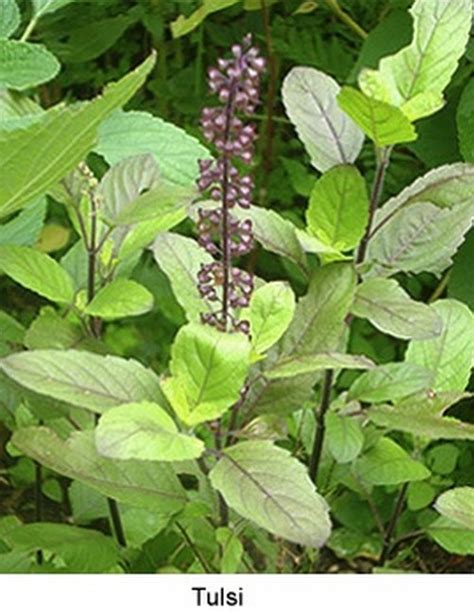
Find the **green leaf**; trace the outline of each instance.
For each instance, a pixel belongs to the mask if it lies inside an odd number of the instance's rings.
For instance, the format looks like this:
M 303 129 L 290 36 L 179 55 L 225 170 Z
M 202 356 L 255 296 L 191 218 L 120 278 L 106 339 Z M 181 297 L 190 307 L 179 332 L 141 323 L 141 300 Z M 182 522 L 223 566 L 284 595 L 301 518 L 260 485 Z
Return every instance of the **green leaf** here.
M 295 296 L 290 286 L 282 282 L 271 282 L 259 288 L 253 293 L 248 311 L 242 313 L 242 317 L 249 318 L 251 329 L 251 340 L 253 350 L 259 355 L 274 345 L 281 337 L 287 329 L 293 318 L 295 310 Z
M 157 236 L 153 245 L 153 254 L 156 261 L 168 278 L 175 296 L 178 302 L 184 310 L 189 321 L 200 320 L 200 313 L 214 311 L 213 305 L 202 298 L 198 290 L 197 276 L 201 266 L 212 262 L 213 258 L 192 239 L 178 234 L 168 233 L 162 233 Z
M 205 20 L 208 15 L 234 5 L 241 1 L 239 0 L 202 0 L 201 6 L 197 9 L 188 17 L 181 15 L 174 21 L 171 24 L 171 29 L 174 39 L 185 35 L 192 31 L 196 28 Z
M 470 80 L 463 92 L 460 100 L 457 112 L 457 122 L 459 143 L 462 156 L 465 161 L 474 163 L 474 82 Z
M 355 316 L 368 319 L 376 328 L 383 332 L 402 339 L 424 339 L 433 338 L 440 335 L 442 330 L 442 322 L 434 309 L 421 302 L 417 302 L 411 299 L 395 280 L 389 280 L 381 278 L 371 278 L 357 287 L 352 312 Z
M 357 246 L 364 233 L 368 220 L 369 201 L 365 181 L 359 172 L 354 166 L 342 165 L 333 168 L 325 173 L 316 183 L 312 191 L 306 217 L 309 231 L 325 243 L 337 250 L 344 251 L 352 249 Z
M 181 510 L 186 505 L 186 494 L 170 464 L 155 462 L 109 460 L 100 456 L 96 450 L 93 432 L 76 432 L 65 442 L 50 429 L 43 427 L 22 429 L 14 433 L 12 442 L 16 448 L 46 467 L 69 478 L 76 479 L 106 495 L 119 501 L 158 512 L 172 514 Z
M 244 334 L 221 332 L 211 327 L 198 324 L 189 324 L 179 330 L 172 347 L 170 369 L 172 377 L 182 391 L 187 404 L 175 407 L 175 411 L 184 422 L 191 425 L 219 417 L 238 400 L 249 368 L 250 356 L 250 343 Z
M 19 284 L 54 302 L 69 304 L 73 301 L 74 293 L 72 280 L 65 270 L 52 258 L 31 248 L 16 246 L 0 246 L 0 270 L 10 277 Z
M 474 487 L 459 487 L 445 492 L 439 496 L 435 504 L 435 508 L 440 514 L 453 521 L 459 523 L 463 527 L 474 531 Z
M 244 552 L 243 546 L 237 535 L 232 532 L 232 530 L 226 527 L 221 527 L 216 529 L 216 539 L 222 547 L 221 568 L 221 573 L 233 574 L 238 572 Z
M 340 415 L 333 413 L 329 413 L 326 417 L 325 421 L 327 444 L 329 450 L 336 461 L 341 464 L 352 462 L 361 453 L 364 442 L 364 435 L 360 423 L 357 418 Z
M 427 534 L 446 551 L 452 553 L 465 556 L 474 554 L 474 530 L 469 530 L 445 517 L 441 516 L 432 524 L 427 529 Z
M 462 393 L 450 392 L 438 393 L 434 398 L 416 396 L 392 407 L 385 405 L 369 409 L 366 414 L 375 424 L 391 430 L 406 432 L 430 440 L 448 439 L 457 440 L 474 440 L 474 426 L 460 421 L 451 417 L 443 417 L 442 413 L 448 408 L 465 397 Z
M 259 242 L 266 250 L 284 257 L 296 264 L 303 273 L 307 274 L 308 270 L 308 266 L 305 254 L 300 242 L 297 234 L 298 230 L 291 221 L 282 217 L 275 211 L 259 207 L 251 206 L 251 208 L 243 210 L 240 213 L 236 211 L 235 216 L 239 219 L 251 219 L 253 226 L 253 233 L 255 240 Z
M 34 14 L 36 18 L 38 18 L 50 13 L 54 12 L 73 2 L 77 0 L 32 0 L 33 4 Z
M 43 226 L 47 208 L 47 201 L 45 197 L 37 199 L 11 220 L 5 224 L 0 226 L 0 246 L 8 245 L 23 246 L 31 246 L 35 244 L 39 238 Z
M 337 165 L 353 163 L 357 159 L 362 147 L 364 135 L 356 125 L 339 107 L 337 103 L 337 97 L 341 89 L 336 81 L 327 75 L 313 68 L 305 67 L 294 67 L 285 78 L 282 91 L 283 100 L 288 116 L 296 128 L 299 137 L 304 144 L 311 158 L 312 165 L 319 171 L 324 172 Z
M 61 318 L 51 306 L 47 306 L 42 308 L 39 314 L 29 327 L 24 340 L 24 344 L 29 350 L 44 349 L 58 349 L 81 348 L 81 343 L 86 343 L 90 340 L 93 345 L 96 341 L 89 338 L 80 324 L 66 318 Z
M 265 376 L 270 379 L 287 378 L 300 375 L 309 374 L 322 370 L 326 370 L 330 369 L 334 370 L 343 369 L 368 370 L 375 368 L 375 364 L 369 359 L 364 356 L 358 355 L 351 355 L 334 352 L 328 352 L 313 355 L 289 356 L 280 360 L 269 370 L 265 372 Z
M 354 462 L 353 470 L 357 477 L 367 484 L 374 485 L 394 485 L 411 481 L 420 481 L 430 476 L 430 471 L 421 463 L 412 459 L 410 455 L 401 447 L 389 438 L 383 437 L 368 451 Z
M 22 344 L 25 334 L 25 330 L 24 326 L 17 321 L 11 316 L 4 312 L 0 310 L 0 340 L 18 344 Z
M 186 187 L 193 184 L 199 173 L 198 160 L 210 158 L 208 150 L 195 138 L 189 135 L 182 129 L 148 113 L 135 111 L 129 112 L 118 111 L 101 124 L 98 133 L 98 142 L 94 149 L 98 153 L 102 155 L 110 165 L 114 165 L 129 157 L 141 154 L 153 155 L 158 164 L 161 179 L 166 182 Z
M 400 109 L 383 101 L 379 101 L 347 85 L 341 91 L 338 97 L 338 102 L 341 108 L 364 132 L 374 143 L 377 147 L 381 147 L 410 142 L 417 139 L 417 134 L 413 125 Z
M 425 271 L 439 274 L 452 264 L 451 257 L 462 242 L 464 236 L 471 226 L 474 213 L 474 201 L 472 194 L 474 183 L 474 165 L 455 164 L 441 167 L 430 172 L 417 180 L 398 195 L 390 200 L 377 212 L 368 251 L 368 260 L 372 262 L 372 268 L 368 274 L 390 276 L 400 271 L 418 273 Z
M 96 428 L 95 439 L 98 453 L 106 457 L 123 460 L 134 459 L 140 460 L 171 461 L 194 459 L 200 457 L 204 449 L 204 443 L 196 438 L 179 433 L 173 420 L 158 404 L 144 402 L 124 405 L 110 409 L 102 415 Z
M 298 302 L 293 321 L 282 340 L 281 345 L 283 355 L 309 355 L 336 350 L 340 342 L 345 326 L 345 319 L 350 310 L 353 300 L 356 283 L 356 275 L 352 264 L 340 263 L 326 265 L 317 270 L 311 279 L 307 295 Z
M 6 541 L 13 547 L 33 552 L 37 550 L 46 550 L 59 557 L 70 570 L 76 573 L 101 573 L 106 572 L 116 565 L 119 559 L 118 549 L 112 538 L 108 537 L 97 531 L 64 524 L 58 524 L 46 522 L 21 525 L 11 531 L 6 537 Z
M 35 44 L 13 40 L 0 39 L 0 88 L 8 88 L 18 90 L 24 90 L 52 80 L 58 73 L 60 69 L 60 65 L 55 56 L 42 45 Z
M 469 37 L 472 19 L 472 0 L 416 0 L 410 11 L 414 20 L 414 36 L 411 44 L 397 53 L 381 60 L 378 71 L 371 78 L 379 82 L 388 96 L 388 102 L 405 110 L 410 119 L 414 120 L 434 112 L 439 106 L 419 102 L 426 96 L 439 100 L 457 68 L 459 60 L 464 53 Z
M 434 391 L 463 391 L 469 382 L 474 356 L 474 315 L 466 306 L 455 300 L 446 299 L 437 301 L 432 305 L 441 319 L 443 324 L 441 335 L 435 339 L 420 341 L 413 341 L 409 344 L 406 355 L 406 361 L 428 368 L 433 374 L 430 385 Z
M 131 402 L 154 401 L 163 402 L 158 377 L 151 371 L 132 359 L 128 360 L 112 356 L 102 356 L 84 351 L 68 350 L 42 350 L 17 353 L 0 360 L 0 369 L 11 379 L 29 391 L 100 413 L 112 407 Z
M 152 294 L 143 286 L 132 280 L 116 279 L 100 290 L 94 298 L 87 306 L 85 310 L 85 314 L 99 317 L 107 321 L 133 316 L 137 316 L 149 312 L 153 307 L 154 299 Z
M 222 457 L 210 473 L 210 479 L 213 487 L 221 493 L 228 505 L 240 515 L 252 521 L 268 531 L 295 543 L 320 548 L 327 540 L 331 530 L 327 504 L 321 496 L 316 492 L 304 466 L 291 456 L 289 452 L 264 441 L 250 441 L 225 449 L 222 453 Z
M 429 389 L 432 378 L 432 373 L 429 369 L 409 363 L 390 363 L 376 367 L 368 373 L 361 375 L 351 386 L 348 393 L 348 399 L 364 401 L 365 402 L 375 402 L 388 401 L 400 399 L 418 392 Z
M 0 38 L 9 38 L 19 27 L 21 20 L 20 12 L 15 0 L 3 0 L 0 4 Z
M 10 131 L 0 131 L 0 166 L 4 175 L 9 180 L 0 184 L 0 216 L 5 216 L 19 209 L 52 187 L 81 161 L 85 158 L 95 143 L 97 128 L 107 115 L 127 102 L 144 82 L 155 62 L 155 53 L 147 60 L 117 83 L 109 85 L 102 95 L 92 101 L 76 104 L 70 107 L 59 105 L 48 110 L 26 128 L 21 128 Z

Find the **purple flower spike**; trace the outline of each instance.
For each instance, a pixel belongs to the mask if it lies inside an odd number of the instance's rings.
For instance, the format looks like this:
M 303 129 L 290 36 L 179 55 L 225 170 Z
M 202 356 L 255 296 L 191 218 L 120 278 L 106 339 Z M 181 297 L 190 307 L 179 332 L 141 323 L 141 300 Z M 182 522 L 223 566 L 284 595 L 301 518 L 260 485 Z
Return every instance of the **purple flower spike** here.
M 200 176 L 197 184 L 200 192 L 218 203 L 215 209 L 199 209 L 197 227 L 200 245 L 217 259 L 214 263 L 202 265 L 198 275 L 198 288 L 201 296 L 209 302 L 219 302 L 220 308 L 215 311 L 202 314 L 202 321 L 223 331 L 231 329 L 249 334 L 249 322 L 235 318 L 233 312 L 249 305 L 254 283 L 252 275 L 232 266 L 232 258 L 244 255 L 252 249 L 253 242 L 252 221 L 247 219 L 239 220 L 230 213 L 234 207 L 249 208 L 254 185 L 252 177 L 247 174 L 242 175 L 235 163 L 250 165 L 253 159 L 256 128 L 251 124 L 246 124 L 237 116 L 252 114 L 259 103 L 260 78 L 265 69 L 265 61 L 253 44 L 250 33 L 242 42 L 231 47 L 232 58 L 218 60 L 217 67 L 208 70 L 208 82 L 211 93 L 216 94 L 222 105 L 215 107 L 204 107 L 201 116 L 201 125 L 204 137 L 213 144 L 218 153 L 217 160 L 199 160 Z

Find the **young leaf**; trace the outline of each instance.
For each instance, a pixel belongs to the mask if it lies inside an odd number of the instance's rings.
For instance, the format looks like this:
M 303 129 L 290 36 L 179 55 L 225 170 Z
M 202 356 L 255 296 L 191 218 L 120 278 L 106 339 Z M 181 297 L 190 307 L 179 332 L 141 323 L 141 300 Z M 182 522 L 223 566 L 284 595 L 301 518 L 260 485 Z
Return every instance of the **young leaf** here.
M 360 355 L 351 355 L 334 352 L 327 352 L 313 355 L 290 356 L 282 358 L 269 370 L 265 372 L 265 376 L 270 379 L 287 378 L 306 374 L 310 374 L 322 370 L 332 369 L 333 370 L 343 369 L 370 370 L 375 368 L 375 364 L 369 359 Z
M 373 407 L 367 411 L 368 417 L 377 425 L 396 431 L 407 432 L 429 440 L 449 439 L 456 440 L 474 440 L 474 425 L 464 423 L 455 418 L 442 416 L 443 412 L 457 402 L 468 396 L 461 393 L 453 392 L 440 392 L 432 399 L 427 396 L 416 396 L 408 399 L 392 407 L 385 405 L 378 407 Z
M 114 165 L 129 157 L 141 154 L 146 155 L 152 154 L 159 165 L 160 176 L 163 181 L 187 187 L 193 184 L 199 173 L 197 160 L 211 157 L 208 150 L 195 139 L 180 128 L 148 113 L 135 111 L 129 112 L 117 111 L 101 124 L 98 133 L 98 142 L 94 149 L 98 153 L 102 155 L 110 165 Z
M 128 360 L 112 356 L 103 356 L 83 351 L 70 350 L 64 351 L 46 350 L 22 352 L 0 359 L 0 369 L 11 379 L 29 391 L 100 413 L 112 407 L 131 402 L 154 401 L 159 403 L 163 400 L 157 375 L 133 359 Z
M 275 344 L 281 337 L 287 329 L 293 318 L 295 309 L 295 299 L 294 294 L 290 286 L 282 282 L 271 282 L 261 287 L 254 292 L 251 299 L 249 310 L 241 315 L 250 318 L 252 348 L 257 354 L 261 354 Z
M 400 109 L 383 101 L 379 101 L 347 85 L 341 91 L 338 97 L 338 102 L 343 111 L 355 122 L 374 143 L 377 147 L 381 147 L 414 141 L 417 137 L 416 129 Z
M 154 300 L 152 294 L 143 286 L 132 280 L 127 280 L 118 278 L 101 289 L 94 298 L 87 306 L 85 310 L 85 314 L 99 317 L 107 321 L 133 316 L 137 316 L 149 312 L 153 307 Z
M 0 184 L 0 216 L 5 216 L 19 209 L 51 188 L 79 163 L 83 160 L 93 146 L 96 138 L 96 131 L 102 120 L 114 110 L 127 102 L 144 82 L 155 61 L 154 53 L 137 68 L 118 82 L 107 87 L 102 95 L 90 102 L 80 103 L 70 107 L 59 105 L 48 110 L 27 127 L 9 131 L 0 131 L 0 167 L 4 176 L 9 180 Z
M 325 420 L 327 445 L 331 454 L 339 464 L 344 464 L 354 461 L 362 450 L 364 442 L 364 435 L 360 423 L 357 418 L 340 415 L 332 412 L 327 415 Z
M 170 281 L 175 297 L 184 310 L 189 321 L 199 320 L 202 313 L 213 309 L 212 305 L 200 296 L 197 285 L 197 276 L 202 264 L 212 263 L 212 257 L 192 239 L 174 233 L 162 233 L 157 236 L 153 245 L 153 254 L 156 261 Z
M 336 165 L 353 163 L 357 158 L 361 150 L 364 139 L 363 133 L 339 107 L 337 103 L 337 97 L 341 89 L 336 81 L 327 75 L 313 68 L 305 67 L 297 67 L 292 69 L 285 78 L 282 91 L 283 99 L 287 114 L 294 125 L 311 158 L 312 165 L 319 171 L 324 172 Z
M 463 391 L 469 382 L 474 356 L 474 315 L 466 306 L 455 300 L 446 299 L 437 301 L 432 305 L 442 321 L 443 325 L 441 335 L 435 339 L 420 341 L 413 341 L 409 344 L 406 355 L 406 360 L 410 362 L 427 368 L 432 371 L 431 388 L 435 391 Z
M 76 527 L 66 524 L 59 524 L 47 522 L 25 524 L 17 527 L 6 535 L 5 540 L 12 547 L 30 551 L 32 554 L 36 550 L 46 550 L 59 557 L 70 570 L 76 573 L 102 573 L 107 572 L 116 565 L 119 559 L 118 549 L 113 539 L 95 530 Z
M 48 349 L 58 349 L 81 348 L 81 343 L 86 344 L 90 341 L 92 347 L 97 342 L 88 336 L 79 323 L 63 318 L 50 306 L 43 307 L 39 314 L 29 327 L 24 340 L 24 344 L 29 350 Z
M 428 535 L 446 551 L 451 553 L 465 556 L 474 554 L 474 530 L 467 529 L 462 525 L 455 522 L 446 517 L 441 516 L 426 529 Z
M 107 496 L 125 503 L 163 513 L 172 514 L 181 510 L 187 502 L 186 493 L 175 474 L 170 464 L 155 462 L 110 460 L 99 455 L 96 450 L 93 431 L 76 432 L 65 442 L 50 429 L 45 427 L 20 429 L 12 436 L 12 442 L 16 448 L 41 464 L 61 475 L 78 480 Z
M 238 572 L 239 568 L 244 552 L 243 546 L 237 535 L 232 532 L 232 530 L 226 527 L 221 527 L 216 529 L 216 539 L 222 547 L 221 569 L 221 573 L 233 574 Z
M 413 460 L 409 454 L 397 444 L 389 438 L 383 437 L 368 451 L 354 462 L 353 470 L 357 477 L 365 483 L 372 485 L 392 485 L 414 481 L 422 480 L 430 476 L 430 471 L 420 462 Z
M 352 312 L 355 316 L 367 319 L 379 330 L 401 339 L 422 339 L 433 338 L 441 334 L 442 326 L 441 319 L 433 308 L 422 303 L 412 300 L 396 281 L 379 278 L 372 278 L 359 285 L 356 291 Z
M 24 90 L 52 80 L 58 73 L 60 69 L 60 65 L 55 56 L 42 45 L 35 44 L 13 40 L 0 39 L 0 88 L 8 88 L 18 90 Z
M 348 165 L 340 165 L 326 172 L 316 183 L 312 191 L 306 217 L 309 231 L 326 244 L 337 250 L 342 251 L 350 250 L 357 246 L 364 233 L 368 220 L 369 201 L 365 182 L 356 167 Z
M 67 272 L 52 258 L 29 247 L 11 246 L 0 246 L 0 270 L 19 284 L 54 302 L 69 304 L 73 301 L 74 296 L 73 283 Z
M 398 106 L 410 105 L 410 119 L 414 120 L 433 112 L 437 109 L 424 109 L 422 114 L 413 104 L 413 100 L 428 94 L 439 97 L 448 85 L 468 42 L 472 18 L 472 0 L 416 0 L 410 11 L 414 20 L 414 37 L 411 44 L 394 55 L 382 59 L 375 75 L 389 95 L 389 103 Z
M 281 341 L 282 356 L 295 355 L 308 355 L 336 350 L 340 342 L 345 324 L 345 320 L 353 300 L 356 283 L 356 275 L 352 264 L 340 263 L 326 265 L 317 270 L 311 279 L 307 295 L 301 299 L 298 303 L 292 323 Z
M 317 494 L 305 468 L 285 450 L 265 441 L 248 441 L 223 450 L 221 458 L 210 474 L 211 483 L 223 496 L 228 505 L 243 517 L 249 519 L 268 531 L 295 543 L 320 548 L 327 540 L 331 530 L 327 504 L 322 497 Z
M 110 409 L 101 416 L 95 432 L 95 440 L 98 453 L 106 457 L 123 460 L 133 459 L 142 460 L 167 461 L 185 460 L 197 458 L 201 455 L 204 449 L 204 443 L 196 438 L 179 433 L 173 420 L 159 405 L 147 402 L 127 404 Z
M 210 419 L 219 417 L 234 403 L 239 399 L 240 392 L 248 372 L 250 359 L 250 343 L 243 334 L 221 332 L 211 327 L 198 324 L 189 324 L 182 328 L 178 333 L 173 344 L 170 368 L 171 373 L 187 401 L 186 407 L 175 408 L 176 412 L 185 423 L 192 425 Z
M 22 344 L 25 334 L 25 327 L 8 314 L 0 310 L 0 340 L 3 341 L 19 344 Z
M 0 4 L 0 38 L 9 38 L 16 31 L 20 24 L 21 20 L 20 12 L 15 0 L 3 0 Z
M 450 490 L 440 495 L 435 504 L 437 511 L 448 519 L 458 523 L 467 529 L 474 530 L 474 487 L 461 487 Z
M 364 401 L 365 402 L 376 402 L 397 400 L 418 392 L 429 389 L 432 378 L 432 373 L 429 369 L 409 363 L 390 363 L 376 367 L 368 373 L 360 376 L 351 386 L 348 393 L 348 399 Z

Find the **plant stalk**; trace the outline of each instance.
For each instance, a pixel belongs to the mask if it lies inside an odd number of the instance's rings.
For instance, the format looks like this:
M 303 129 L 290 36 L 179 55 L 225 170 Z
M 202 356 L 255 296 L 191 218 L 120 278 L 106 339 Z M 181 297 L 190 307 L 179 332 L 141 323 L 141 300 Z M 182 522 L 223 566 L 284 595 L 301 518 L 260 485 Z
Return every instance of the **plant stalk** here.
M 309 474 L 316 486 L 317 484 L 317 479 L 325 435 L 325 416 L 330 404 L 330 400 L 334 374 L 333 370 L 326 370 L 324 376 L 322 395 L 319 409 L 316 415 L 316 428 L 317 426 L 309 467 Z
M 326 0 L 326 4 L 339 19 L 344 23 L 354 32 L 361 38 L 364 40 L 368 37 L 368 33 L 347 13 L 343 10 L 339 4 L 338 0 Z
M 392 550 L 392 541 L 394 533 L 395 532 L 397 523 L 402 512 L 409 484 L 405 483 L 401 489 L 398 497 L 390 520 L 385 533 L 381 555 L 378 562 L 379 566 L 384 566 Z
M 35 518 L 36 522 L 41 522 L 43 518 L 43 508 L 42 485 L 42 469 L 41 464 L 35 461 L 34 463 L 35 469 Z M 43 563 L 43 553 L 41 549 L 36 552 L 36 561 L 39 566 Z

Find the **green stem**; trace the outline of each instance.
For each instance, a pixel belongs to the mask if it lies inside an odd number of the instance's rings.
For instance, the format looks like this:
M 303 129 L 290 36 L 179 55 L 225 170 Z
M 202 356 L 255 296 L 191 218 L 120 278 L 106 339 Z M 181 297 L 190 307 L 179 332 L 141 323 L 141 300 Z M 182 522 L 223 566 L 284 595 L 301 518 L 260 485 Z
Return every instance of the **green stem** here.
M 316 415 L 316 430 L 313 448 L 309 466 L 309 474 L 316 486 L 317 484 L 317 478 L 319 469 L 325 434 L 325 416 L 330 404 L 330 400 L 334 374 L 332 370 L 326 370 L 324 377 L 321 400 L 319 409 Z
M 36 460 L 34 464 L 35 468 L 35 518 L 36 522 L 41 522 L 43 518 L 43 509 L 42 486 L 42 467 Z M 39 566 L 43 563 L 43 553 L 41 549 L 36 552 L 36 561 Z
M 23 34 L 20 39 L 20 42 L 26 42 L 29 37 L 33 31 L 36 26 L 38 21 L 38 17 L 33 17 L 28 24 Z
M 343 10 L 339 4 L 338 0 L 326 0 L 326 4 L 339 19 L 344 23 L 354 32 L 361 38 L 364 40 L 368 37 L 368 33 L 348 14 Z
M 203 568 L 206 573 L 214 573 L 214 572 L 201 553 L 189 535 L 186 530 L 179 522 L 175 522 L 177 527 L 183 536 L 184 540 L 195 556 Z
M 384 566 L 392 550 L 392 540 L 400 516 L 403 510 L 409 484 L 405 483 L 401 489 L 398 497 L 390 520 L 385 533 L 382 550 L 378 563 L 380 567 Z

